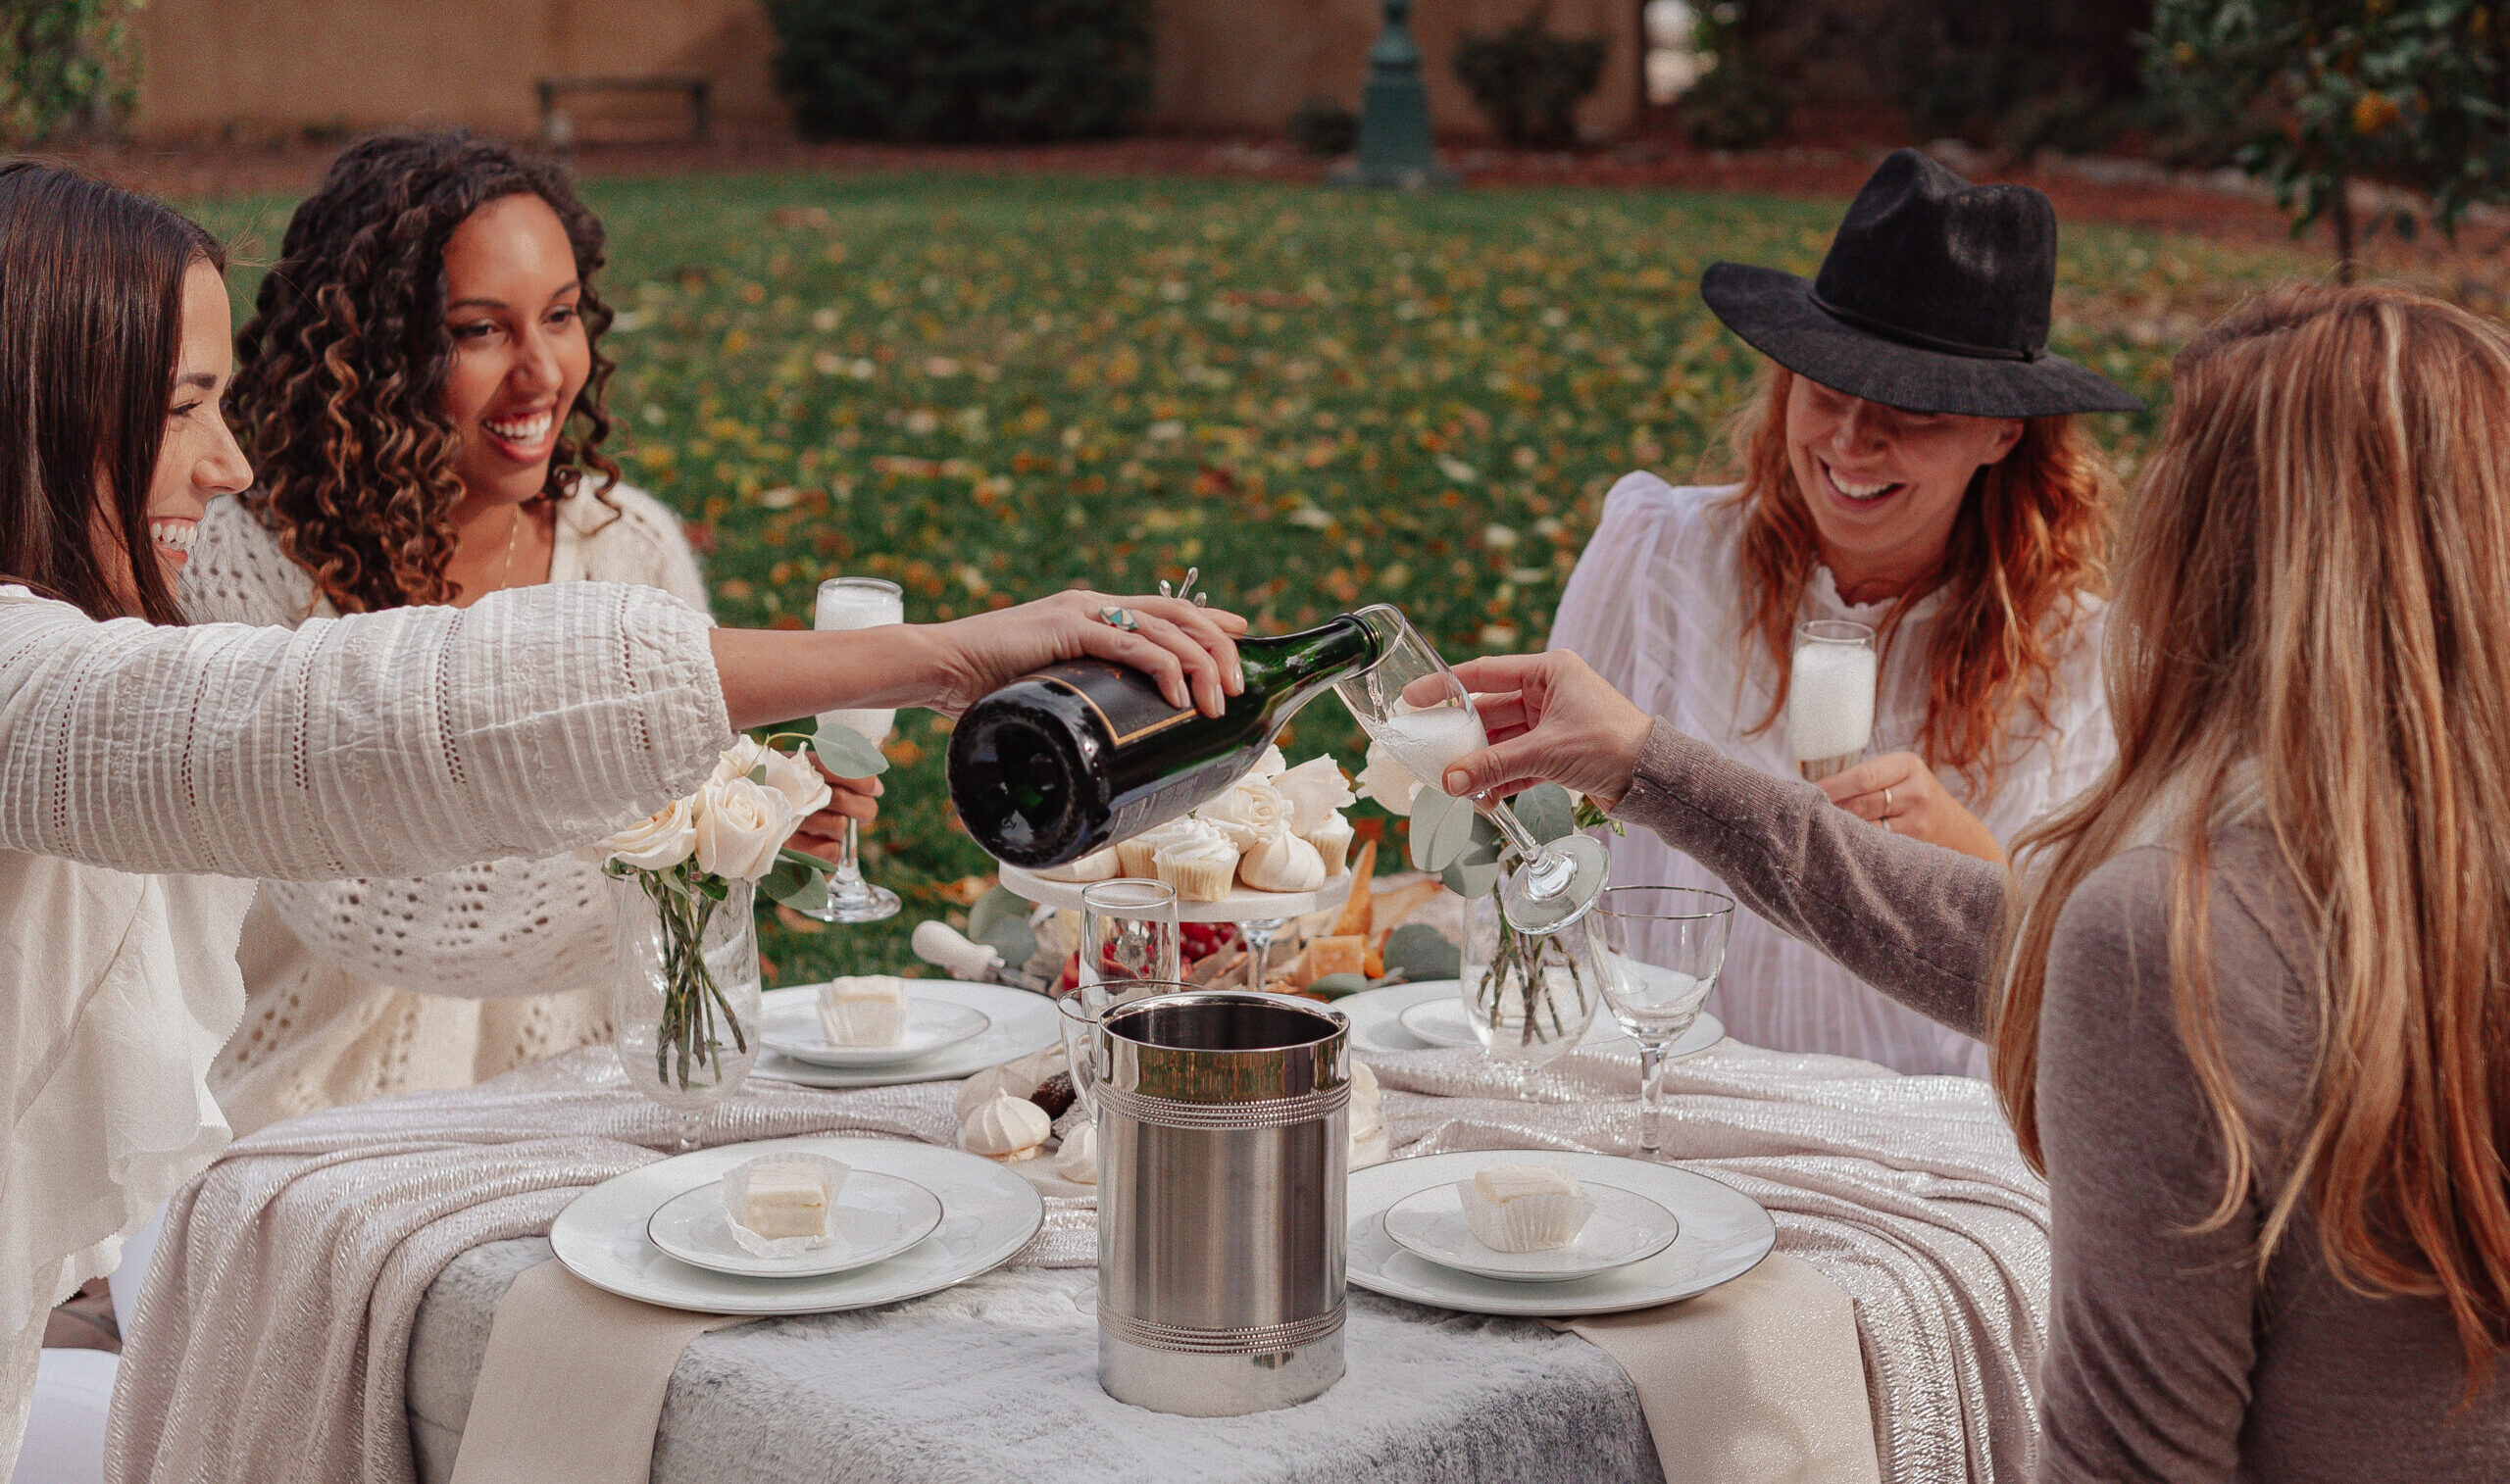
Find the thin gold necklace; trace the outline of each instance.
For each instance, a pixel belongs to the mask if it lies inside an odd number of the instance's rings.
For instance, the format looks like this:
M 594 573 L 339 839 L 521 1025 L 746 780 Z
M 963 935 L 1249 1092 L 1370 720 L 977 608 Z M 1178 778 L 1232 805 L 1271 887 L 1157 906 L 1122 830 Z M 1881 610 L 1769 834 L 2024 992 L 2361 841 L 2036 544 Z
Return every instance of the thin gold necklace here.
M 512 506 L 509 537 L 501 563 L 497 588 L 502 589 L 510 585 L 511 566 L 517 545 L 526 508 L 534 503 L 538 497 Z

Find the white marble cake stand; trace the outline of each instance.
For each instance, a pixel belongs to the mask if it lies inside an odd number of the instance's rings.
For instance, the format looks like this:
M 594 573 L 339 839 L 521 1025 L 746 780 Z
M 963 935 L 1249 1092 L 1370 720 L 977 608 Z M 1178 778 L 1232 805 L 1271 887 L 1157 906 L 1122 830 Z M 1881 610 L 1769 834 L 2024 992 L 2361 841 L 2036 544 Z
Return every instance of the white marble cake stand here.
M 1238 925 L 1249 949 L 1248 988 L 1261 988 L 1260 975 L 1275 934 L 1291 919 L 1337 907 L 1347 899 L 1354 878 L 1347 869 L 1316 891 L 1291 893 L 1260 891 L 1238 886 L 1227 897 L 1213 902 L 1177 902 L 1180 922 L 1227 922 Z M 1000 879 L 1002 886 L 1027 900 L 1061 910 L 1083 911 L 1081 895 L 1087 884 L 1057 881 L 1007 864 L 1001 866 Z

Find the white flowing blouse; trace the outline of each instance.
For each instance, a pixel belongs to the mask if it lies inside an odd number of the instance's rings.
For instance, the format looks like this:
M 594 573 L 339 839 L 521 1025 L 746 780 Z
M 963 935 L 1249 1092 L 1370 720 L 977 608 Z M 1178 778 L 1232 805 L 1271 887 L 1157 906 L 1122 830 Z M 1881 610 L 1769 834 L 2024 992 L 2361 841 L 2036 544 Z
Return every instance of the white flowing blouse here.
M 1733 488 L 1674 487 L 1649 472 L 1632 472 L 1617 482 L 1560 603 L 1549 646 L 1576 652 L 1644 711 L 1772 775 L 1796 775 L 1783 716 L 1764 733 L 1750 734 L 1776 695 L 1776 676 L 1761 636 L 1744 632 L 1739 551 L 1743 511 L 1726 503 Z M 1986 1074 L 1986 1048 L 1889 1001 L 1827 958 L 1738 906 L 1724 972 L 1708 1007 L 1744 1042 L 1775 1049 L 1855 1056 L 1912 1073 Z M 2116 746 L 2098 674 L 2104 609 L 2089 601 L 2059 651 L 2044 732 L 2027 710 L 2018 720 L 1992 798 L 1978 800 L 1950 769 L 1937 776 L 2000 842 L 2090 783 L 2114 758 Z M 1926 652 L 1940 606 L 1939 593 L 1915 604 L 1882 661 L 1872 754 L 1914 749 L 1927 713 Z M 1718 887 L 1716 877 L 1646 830 L 1609 839 L 1614 884 Z M 1827 568 L 1814 572 L 1799 619 L 1849 618 L 1880 627 L 1890 604 L 1846 604 Z
M 487 860 L 419 878 L 263 882 L 237 950 L 248 993 L 242 1023 L 214 1063 L 209 1081 L 238 1137 L 282 1118 L 377 1096 L 463 1086 L 609 1037 L 613 938 L 611 895 L 598 867 L 565 855 L 543 860 Z M 180 601 L 193 620 L 294 626 L 340 616 L 305 569 L 286 556 L 276 535 L 236 500 L 213 501 L 180 577 Z M 607 503 L 582 486 L 558 502 L 549 581 L 629 583 L 661 588 L 703 614 L 707 590 L 676 516 L 649 494 L 622 483 Z
M 234 953 L 257 876 L 305 880 L 418 873 L 501 856 L 545 856 L 591 840 L 698 787 L 730 738 L 702 615 L 653 589 L 580 582 L 494 593 L 471 609 L 415 608 L 277 629 L 96 620 L 19 587 L 0 587 L 0 1086 L 7 1121 L 0 1202 L 0 1478 L 15 1459 L 47 1311 L 85 1278 L 114 1268 L 122 1243 L 228 1138 L 204 1074 L 240 1016 L 245 995 Z

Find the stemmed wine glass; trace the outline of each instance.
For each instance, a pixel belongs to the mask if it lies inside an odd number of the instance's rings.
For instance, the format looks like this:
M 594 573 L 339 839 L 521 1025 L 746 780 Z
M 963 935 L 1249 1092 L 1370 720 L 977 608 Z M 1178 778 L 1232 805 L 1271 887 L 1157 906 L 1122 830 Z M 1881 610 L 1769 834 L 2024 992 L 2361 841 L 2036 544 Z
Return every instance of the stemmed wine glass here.
M 1336 682 L 1335 689 L 1359 724 L 1427 789 L 1445 794 L 1443 776 L 1448 766 L 1488 746 L 1486 730 L 1465 686 L 1397 608 L 1375 604 L 1355 614 L 1380 638 L 1381 658 L 1366 671 Z M 1469 801 L 1502 832 L 1522 864 L 1498 887 L 1509 923 L 1526 933 L 1553 933 L 1575 922 L 1602 889 L 1608 873 L 1607 853 L 1597 840 L 1574 833 L 1548 845 L 1536 840 L 1504 801 L 1483 796 Z
M 824 906 L 796 909 L 821 921 L 858 923 L 883 919 L 900 912 L 901 900 L 891 891 L 866 881 L 860 870 L 858 825 L 850 816 L 846 820 L 841 853 L 828 875 L 828 900 Z M 896 584 L 878 578 L 835 577 L 819 584 L 814 628 L 824 631 L 862 629 L 903 623 L 902 591 Z M 895 710 L 857 709 L 822 713 L 817 723 L 824 735 L 835 727 L 846 727 L 878 746 L 894 724 Z
M 1602 968 L 1599 978 L 1606 1005 L 1641 1049 L 1641 1101 L 1640 1149 L 1647 1154 L 1657 1154 L 1661 1143 L 1661 1088 L 1665 1049 L 1691 1027 L 1723 967 L 1734 906 L 1732 898 L 1709 890 L 1656 886 L 1627 886 L 1605 889 L 1589 918 Z

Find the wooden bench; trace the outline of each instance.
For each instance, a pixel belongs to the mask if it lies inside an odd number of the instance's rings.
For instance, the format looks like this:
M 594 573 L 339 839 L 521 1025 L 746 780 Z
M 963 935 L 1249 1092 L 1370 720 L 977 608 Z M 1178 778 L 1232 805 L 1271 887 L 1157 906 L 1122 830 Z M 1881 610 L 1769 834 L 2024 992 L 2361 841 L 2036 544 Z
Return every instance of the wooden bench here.
M 690 142 L 705 143 L 710 137 L 710 81 L 696 74 L 660 74 L 630 76 L 589 76 L 541 78 L 535 82 L 542 139 L 550 145 L 562 147 L 572 142 L 557 106 L 561 95 L 600 92 L 678 92 L 686 96 L 690 110 Z

